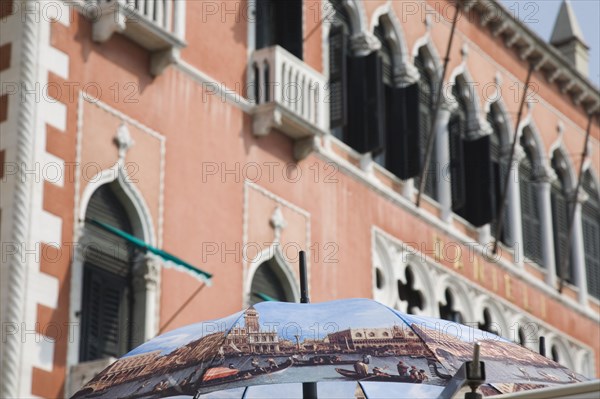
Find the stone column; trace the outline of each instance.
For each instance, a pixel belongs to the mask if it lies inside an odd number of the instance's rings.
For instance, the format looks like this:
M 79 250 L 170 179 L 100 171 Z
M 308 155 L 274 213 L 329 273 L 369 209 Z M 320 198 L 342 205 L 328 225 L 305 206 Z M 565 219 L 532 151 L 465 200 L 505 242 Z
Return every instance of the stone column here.
M 521 145 L 517 144 L 515 150 L 513 161 L 509 166 L 510 170 L 510 176 L 507 188 L 507 207 L 505 211 L 507 214 L 509 222 L 509 226 L 503 226 L 507 229 L 509 236 L 509 244 L 515 252 L 513 261 L 517 265 L 522 266 L 524 254 L 522 227 L 521 204 L 520 200 L 519 163 L 527 156 Z
M 585 192 L 580 192 L 578 196 L 572 195 L 570 197 L 570 205 L 575 207 L 573 214 L 574 218 L 572 222 L 573 226 L 572 234 L 570 239 L 572 259 L 573 260 L 574 284 L 578 287 L 579 291 L 578 297 L 580 304 L 587 306 L 588 297 L 587 286 L 587 280 L 585 260 L 582 221 L 582 203 L 586 201 L 588 196 Z
M 133 268 L 133 287 L 135 300 L 134 315 L 134 325 L 135 331 L 133 331 L 134 344 L 138 345 L 154 337 L 158 331 L 158 309 L 160 270 L 161 272 L 162 262 L 156 255 L 146 254 L 143 258 L 138 261 Z
M 552 212 L 551 205 L 551 184 L 557 177 L 554 171 L 550 168 L 545 168 L 543 175 L 538 177 L 538 181 L 536 182 L 538 197 L 538 204 L 540 211 L 541 237 L 542 251 L 542 258 L 546 271 L 546 283 L 552 287 L 556 287 L 556 269 L 554 245 Z
M 452 105 L 445 101 L 443 101 L 439 110 L 435 128 L 436 140 L 434 150 L 436 153 L 437 164 L 435 166 L 435 171 L 438 175 L 437 186 L 437 193 L 438 199 L 441 209 L 441 216 L 443 221 L 447 222 L 451 222 L 452 212 L 452 200 L 450 174 L 450 147 L 448 125 L 451 114 Z

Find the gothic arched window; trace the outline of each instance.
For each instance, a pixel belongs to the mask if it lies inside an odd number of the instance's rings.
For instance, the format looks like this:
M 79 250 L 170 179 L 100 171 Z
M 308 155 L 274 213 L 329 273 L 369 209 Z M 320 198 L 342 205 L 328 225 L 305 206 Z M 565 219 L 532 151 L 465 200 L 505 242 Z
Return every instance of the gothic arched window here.
M 294 302 L 294 296 L 291 284 L 280 267 L 275 258 L 271 258 L 260 265 L 255 272 L 252 279 L 251 288 L 251 294 L 250 303 L 253 304 L 267 300 L 275 300 L 283 302 Z
M 509 173 L 509 166 L 506 158 L 502 153 L 502 149 L 507 145 L 503 139 L 502 130 L 504 127 L 505 120 L 495 104 L 493 104 L 487 116 L 487 120 L 492 129 L 492 134 L 490 137 L 490 154 L 492 186 L 492 193 L 494 217 L 490 226 L 491 235 L 495 237 L 497 225 L 496 217 L 502 205 L 502 194 L 506 189 L 504 185 L 507 173 Z M 505 244 L 509 243 L 510 219 L 507 205 L 504 210 L 503 225 L 499 240 Z
M 347 57 L 349 53 L 348 48 L 348 42 L 351 31 L 350 18 L 347 12 L 340 1 L 333 1 L 332 4 L 334 13 L 328 37 L 329 49 L 329 78 L 330 100 L 330 126 L 332 134 L 340 139 L 343 139 L 343 130 L 347 122 Z
M 521 144 L 525 152 L 525 156 L 519 165 L 519 181 L 522 225 L 523 247 L 523 252 L 525 256 L 540 265 L 544 266 L 542 254 L 542 242 L 541 219 L 538 194 L 536 186 L 535 161 L 533 154 L 534 150 L 530 136 L 532 134 L 529 129 L 525 129 L 521 137 Z
M 583 203 L 582 216 L 583 237 L 585 253 L 586 274 L 587 278 L 588 293 L 594 297 L 600 300 L 600 199 L 599 190 L 593 178 L 592 174 L 589 170 L 584 173 L 582 184 L 582 188 L 588 196 L 587 202 Z
M 431 131 L 432 119 L 435 105 L 434 100 L 435 90 L 434 85 L 432 68 L 428 66 L 429 60 L 426 53 L 426 49 L 423 46 L 416 57 L 414 62 L 419 74 L 419 122 L 419 143 L 421 162 L 422 166 L 425 161 L 428 135 Z M 435 147 L 434 145 L 431 153 L 427 179 L 425 185 L 425 194 L 434 199 L 438 199 L 437 190 L 438 168 Z M 415 178 L 415 186 L 419 188 L 419 177 Z
M 450 155 L 450 169 L 452 204 L 452 210 L 459 215 L 464 216 L 466 208 L 465 165 L 464 163 L 463 138 L 466 134 L 467 126 L 467 117 L 468 113 L 465 96 L 466 87 L 458 79 L 452 89 L 452 93 L 457 102 L 457 107 L 451 116 L 448 127 L 449 131 Z
M 571 218 L 568 197 L 567 175 L 566 162 L 560 153 L 555 152 L 552 161 L 552 167 L 556 173 L 557 177 L 552 183 L 551 190 L 551 197 L 553 230 L 556 271 L 557 276 L 561 277 L 567 281 L 572 282 L 572 265 L 571 256 L 573 252 L 570 243 L 569 231 Z
M 134 304 L 133 269 L 138 253 L 125 239 L 110 233 L 93 224 L 86 224 L 86 242 L 84 254 L 81 317 L 80 361 L 87 361 L 110 357 L 119 357 L 129 351 L 134 346 Z M 120 197 L 118 183 L 101 185 L 91 197 L 86 212 L 86 219 L 92 219 L 117 228 L 134 236 L 132 222 Z

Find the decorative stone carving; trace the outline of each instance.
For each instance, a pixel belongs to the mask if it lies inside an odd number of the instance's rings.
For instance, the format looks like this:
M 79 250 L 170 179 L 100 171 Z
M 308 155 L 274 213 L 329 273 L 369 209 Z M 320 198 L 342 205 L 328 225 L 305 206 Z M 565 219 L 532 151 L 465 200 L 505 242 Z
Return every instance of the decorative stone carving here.
M 350 46 L 351 50 L 354 55 L 361 56 L 366 55 L 381 48 L 381 43 L 372 33 L 368 32 L 361 32 L 361 33 L 350 38 Z
M 161 260 L 156 256 L 151 254 L 147 254 L 133 266 L 133 285 L 136 290 L 146 290 L 150 287 L 154 289 L 157 285 L 159 280 L 161 267 Z
M 270 219 L 270 224 L 274 231 L 274 242 L 279 242 L 281 237 L 281 233 L 284 228 L 287 227 L 287 222 L 283 216 L 281 209 L 278 205 L 274 211 Z
M 128 128 L 126 124 L 122 123 L 117 130 L 117 132 L 114 138 L 114 142 L 118 149 L 119 162 L 123 162 L 128 151 L 135 143 L 131 136 Z

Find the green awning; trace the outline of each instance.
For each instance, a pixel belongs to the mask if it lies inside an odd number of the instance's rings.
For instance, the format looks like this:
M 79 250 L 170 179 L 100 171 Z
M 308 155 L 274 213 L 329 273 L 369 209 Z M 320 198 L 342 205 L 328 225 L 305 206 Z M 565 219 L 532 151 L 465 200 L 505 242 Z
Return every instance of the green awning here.
M 207 281 L 212 278 L 212 274 L 208 273 L 165 251 L 150 245 L 142 240 L 117 228 L 90 218 L 86 218 L 86 221 L 104 230 L 122 238 L 146 252 L 150 252 L 162 258 L 167 261 L 171 262 L 178 266 L 182 267 L 193 274 L 199 276 Z
M 254 292 L 253 294 L 258 297 L 264 301 L 278 301 L 278 300 L 265 294 L 261 292 Z

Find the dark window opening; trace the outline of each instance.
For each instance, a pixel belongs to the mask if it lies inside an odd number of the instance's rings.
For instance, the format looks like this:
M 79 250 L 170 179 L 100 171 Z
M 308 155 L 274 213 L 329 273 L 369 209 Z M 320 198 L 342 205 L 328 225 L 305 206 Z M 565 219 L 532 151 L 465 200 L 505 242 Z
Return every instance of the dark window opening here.
M 560 362 L 560 358 L 558 350 L 556 346 L 554 344 L 551 349 L 551 356 L 552 360 L 558 363 Z
M 446 304 L 439 303 L 439 307 L 440 317 L 445 320 L 446 320 L 458 323 L 462 323 L 462 316 L 460 312 L 454 309 L 454 297 L 450 290 L 446 288 L 445 295 Z
M 256 48 L 259 49 L 276 45 L 281 46 L 299 59 L 303 59 L 303 42 L 302 21 L 303 17 L 302 0 L 257 0 L 256 5 Z
M 519 327 L 518 330 L 518 341 L 521 346 L 526 346 L 527 339 L 526 336 L 524 329 L 521 327 Z
M 478 328 L 483 331 L 489 332 L 494 334 L 499 335 L 499 332 L 496 325 L 495 324 L 492 320 L 492 318 L 489 309 L 485 308 L 483 311 L 483 323 L 478 323 Z
M 375 269 L 376 277 L 376 286 L 378 289 L 382 289 L 384 285 L 384 278 L 382 273 L 380 269 L 378 268 Z
M 283 272 L 277 264 L 274 258 L 262 263 L 256 271 L 253 277 L 251 287 L 251 296 L 250 301 L 252 305 L 265 300 L 265 296 L 281 302 L 294 302 L 294 297 L 292 293 L 292 289 L 288 281 Z
M 402 281 L 398 280 L 398 293 L 400 300 L 407 302 L 407 314 L 413 314 L 415 307 L 423 311 L 423 297 L 420 291 L 416 290 L 414 287 L 414 276 L 411 267 L 407 266 L 405 273 L 406 280 L 406 284 L 402 283 Z

